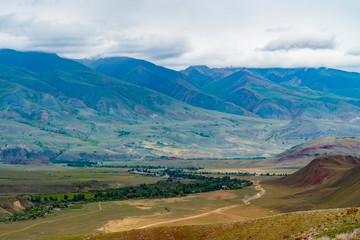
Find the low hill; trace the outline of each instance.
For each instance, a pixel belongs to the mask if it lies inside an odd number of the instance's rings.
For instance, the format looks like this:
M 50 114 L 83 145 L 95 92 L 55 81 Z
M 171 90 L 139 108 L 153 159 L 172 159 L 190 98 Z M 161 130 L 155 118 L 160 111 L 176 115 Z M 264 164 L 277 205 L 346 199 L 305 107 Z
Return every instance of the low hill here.
M 353 157 L 351 156 L 335 155 L 333 156 L 320 157 L 311 161 L 308 165 L 296 172 L 292 174 L 281 179 L 277 180 L 278 183 L 296 187 L 312 186 L 324 184 L 328 185 L 339 181 L 343 183 L 342 185 L 346 185 L 346 183 L 351 180 L 348 178 L 349 172 L 353 172 L 355 168 L 360 166 L 360 158 Z M 360 180 L 360 174 L 357 179 Z
M 288 176 L 270 182 L 270 184 L 283 185 L 294 188 L 302 190 L 292 197 L 295 198 L 301 198 L 303 197 L 314 204 L 321 204 L 321 206 L 330 207 L 360 206 L 360 158 L 349 156 L 336 155 L 332 156 L 319 157 L 313 160 L 306 166 L 298 171 Z
M 5 164 L 22 165 L 49 165 L 52 163 L 49 161 L 52 157 L 53 159 L 57 156 L 54 153 L 48 150 L 43 152 L 28 151 L 28 149 L 22 148 L 9 148 L 1 149 L 0 147 L 0 160 L 4 161 Z
M 305 143 L 295 146 L 288 150 L 278 155 L 270 161 L 277 164 L 286 164 L 305 165 L 313 159 L 317 157 L 332 155 L 349 155 L 356 156 L 360 157 L 360 151 L 359 153 L 360 143 L 360 138 L 352 137 L 321 137 L 309 141 Z
M 26 207 L 34 206 L 33 205 L 33 203 L 29 202 L 26 198 L 17 196 L 15 197 L 0 197 L 0 217 L 7 217 L 12 215 L 15 213 L 23 211 Z

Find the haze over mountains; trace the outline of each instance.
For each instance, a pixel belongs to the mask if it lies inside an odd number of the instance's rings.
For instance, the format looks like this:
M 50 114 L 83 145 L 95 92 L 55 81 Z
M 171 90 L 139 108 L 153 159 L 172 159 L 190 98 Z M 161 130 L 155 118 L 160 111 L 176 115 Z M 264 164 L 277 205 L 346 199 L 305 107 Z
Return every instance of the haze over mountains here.
M 49 150 L 58 153 L 57 158 L 90 159 L 99 157 L 122 159 L 145 158 L 151 159 L 163 156 L 172 156 L 184 158 L 261 157 L 274 155 L 290 147 L 321 136 L 360 136 L 359 118 L 360 114 L 360 98 L 355 94 L 360 88 L 360 74 L 330 69 L 257 69 L 229 68 L 213 69 L 203 66 L 190 67 L 180 72 L 164 68 L 142 60 L 123 57 L 75 61 L 62 58 L 54 54 L 34 52 L 19 52 L 12 50 L 0 50 L 0 123 L 1 132 L 0 141 L 3 149 L 12 146 L 20 146 L 30 150 L 44 151 Z

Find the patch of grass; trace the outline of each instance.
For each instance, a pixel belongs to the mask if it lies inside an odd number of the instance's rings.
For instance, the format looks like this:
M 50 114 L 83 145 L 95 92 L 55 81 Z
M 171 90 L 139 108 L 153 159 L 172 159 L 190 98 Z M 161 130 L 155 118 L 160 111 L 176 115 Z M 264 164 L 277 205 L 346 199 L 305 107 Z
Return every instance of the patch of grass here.
M 81 205 L 74 205 L 68 206 L 68 209 L 82 209 L 83 207 L 83 205 L 79 204 Z
M 160 178 L 131 174 L 127 173 L 127 169 L 119 168 L 121 169 L 114 168 L 110 169 L 102 168 L 74 168 L 53 166 L 51 167 L 26 167 L 18 166 L 0 165 L 0 195 L 25 194 L 52 194 L 70 192 L 86 191 L 90 189 L 102 189 L 109 186 L 125 186 L 136 185 L 144 183 L 156 183 Z
M 89 141 L 92 146 L 97 146 L 100 142 L 100 141 L 92 139 L 89 140 Z
M 155 146 L 160 147 L 164 147 L 175 148 L 179 148 L 177 145 L 173 144 L 165 144 L 161 142 L 158 141 Z

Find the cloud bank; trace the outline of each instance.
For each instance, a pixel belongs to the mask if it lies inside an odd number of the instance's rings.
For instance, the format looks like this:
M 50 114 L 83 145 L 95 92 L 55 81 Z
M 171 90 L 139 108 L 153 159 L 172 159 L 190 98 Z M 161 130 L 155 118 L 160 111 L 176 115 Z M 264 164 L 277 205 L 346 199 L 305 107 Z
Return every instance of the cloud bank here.
M 342 68 L 360 66 L 360 56 L 359 51 L 360 31 L 356 31 L 360 20 L 360 2 L 356 1 L 341 2 L 334 0 L 295 0 L 290 2 L 286 0 L 256 0 L 252 1 L 240 0 L 207 1 L 203 0 L 192 1 L 188 0 L 131 0 L 15 0 L 11 1 L 0 1 L 0 48 L 8 48 L 23 50 L 54 52 L 62 56 L 72 58 L 84 58 L 98 56 L 126 56 L 140 58 L 179 70 L 190 65 L 208 65 L 212 67 L 237 66 L 252 67 L 315 67 L 320 66 Z
M 75 24 L 40 20 L 30 18 L 23 20 L 18 19 L 13 15 L 0 15 L 0 38 L 1 36 L 0 45 L 1 48 L 12 48 L 24 50 L 30 49 L 33 50 L 39 50 L 49 52 L 58 52 L 70 55 L 73 57 L 85 55 L 102 55 L 107 56 L 126 55 L 130 55 L 142 58 L 161 59 L 176 58 L 187 52 L 191 47 L 190 41 L 186 38 L 182 36 L 167 35 L 162 33 L 150 34 L 138 32 L 132 32 L 127 29 L 119 29 L 115 30 L 91 26 L 86 24 L 80 23 Z
M 360 56 L 360 47 L 356 47 L 351 49 L 347 52 L 348 55 L 355 56 Z
M 312 34 L 310 35 L 287 35 L 281 36 L 274 40 L 272 40 L 265 45 L 261 50 L 266 51 L 274 51 L 283 50 L 287 51 L 297 49 L 310 49 L 314 50 L 325 49 L 335 49 L 335 36 L 327 34 L 320 35 L 316 35 Z

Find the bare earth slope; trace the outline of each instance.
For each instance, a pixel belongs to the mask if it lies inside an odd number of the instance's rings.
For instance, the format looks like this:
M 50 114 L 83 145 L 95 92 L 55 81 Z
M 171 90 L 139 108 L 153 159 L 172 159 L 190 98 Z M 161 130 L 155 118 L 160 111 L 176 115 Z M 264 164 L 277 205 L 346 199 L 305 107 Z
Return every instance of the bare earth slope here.
M 288 150 L 278 155 L 270 161 L 277 164 L 292 164 L 305 165 L 313 159 L 317 157 L 332 155 L 349 155 L 356 156 L 360 157 L 360 151 L 359 153 L 360 145 L 360 138 L 350 137 L 323 137 L 314 139 L 302 144 L 295 146 Z
M 300 191 L 292 197 L 297 198 L 304 197 L 314 204 L 321 204 L 321 206 L 335 207 L 356 206 L 360 206 L 360 158 L 349 156 L 336 155 L 332 156 L 329 156 L 317 158 L 312 161 L 305 167 L 290 175 L 271 182 L 270 184 L 289 187 L 299 189 Z

